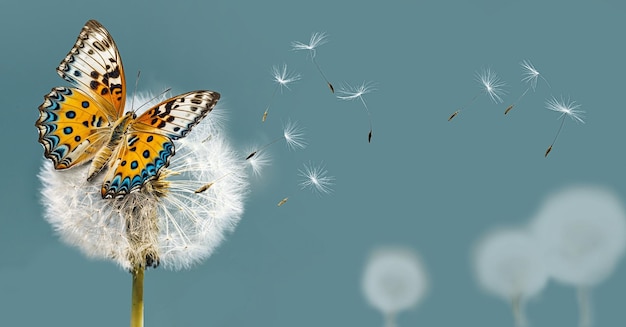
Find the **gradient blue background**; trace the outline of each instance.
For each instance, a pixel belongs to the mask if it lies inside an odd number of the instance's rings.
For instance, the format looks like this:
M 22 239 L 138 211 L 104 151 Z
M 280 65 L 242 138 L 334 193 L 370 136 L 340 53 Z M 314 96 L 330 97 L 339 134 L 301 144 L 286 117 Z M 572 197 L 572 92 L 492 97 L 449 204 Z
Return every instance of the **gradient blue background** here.
M 469 250 L 485 231 L 498 226 L 518 225 L 528 221 L 548 193 L 575 182 L 605 185 L 625 196 L 623 147 L 626 5 L 620 1 L 325 1 L 2 1 L 0 5 L 0 86 L 2 158 L 0 246 L 0 326 L 62 325 L 67 326 L 125 326 L 129 319 L 131 275 L 111 263 L 85 259 L 77 250 L 61 243 L 43 218 L 36 175 L 44 157 L 33 125 L 43 96 L 51 87 L 65 84 L 54 71 L 87 20 L 96 19 L 109 29 L 121 51 L 129 84 L 141 69 L 140 90 L 158 91 L 171 86 L 174 93 L 206 88 L 222 93 L 221 106 L 228 111 L 228 127 L 233 143 L 239 148 L 268 141 L 281 134 L 281 123 L 291 118 L 307 128 L 308 149 L 290 153 L 282 144 L 271 147 L 273 164 L 253 181 L 245 214 L 237 229 L 209 260 L 188 271 L 151 270 L 145 275 L 146 326 L 382 326 L 382 317 L 361 297 L 360 278 L 368 252 L 379 244 L 409 245 L 420 253 L 432 282 L 429 295 L 416 310 L 400 314 L 398 326 L 510 326 L 514 323 L 506 303 L 485 293 L 474 283 Z M 336 100 L 304 53 L 290 51 L 290 41 L 308 41 L 312 32 L 327 31 L 330 42 L 318 49 L 317 60 L 333 84 L 376 81 L 378 90 L 365 96 L 373 116 L 374 132 L 372 143 L 367 144 L 367 118 L 359 103 Z M 571 326 L 578 322 L 574 289 L 553 282 L 528 306 L 528 315 L 533 326 Z M 592 292 L 596 326 L 623 326 L 626 297 L 626 264 L 622 261 L 613 275 Z M 495 105 L 482 95 L 451 123 L 446 118 L 479 91 L 474 72 L 489 65 L 509 86 L 505 104 Z M 558 126 L 557 114 L 544 109 L 544 101 L 551 96 L 571 96 L 587 112 L 584 126 L 568 121 L 550 157 L 542 157 Z M 308 160 L 325 163 L 330 175 L 337 177 L 333 195 L 320 197 L 298 188 L 297 170 Z M 304 78 L 276 98 L 266 124 L 259 120 L 274 88 L 269 68 L 284 61 Z M 529 58 L 553 86 L 539 85 L 536 93 L 529 94 L 507 117 L 501 113 L 524 89 L 518 62 Z M 290 201 L 279 209 L 275 204 L 286 195 Z

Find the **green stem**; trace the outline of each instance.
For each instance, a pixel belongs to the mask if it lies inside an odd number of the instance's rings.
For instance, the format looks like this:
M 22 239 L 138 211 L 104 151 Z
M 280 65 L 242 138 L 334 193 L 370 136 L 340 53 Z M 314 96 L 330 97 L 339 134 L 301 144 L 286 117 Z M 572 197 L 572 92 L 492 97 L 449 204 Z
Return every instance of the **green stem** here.
M 140 266 L 133 268 L 132 273 L 132 279 L 133 277 L 132 286 L 131 312 L 130 327 L 144 327 L 144 311 L 143 296 L 144 274 L 144 268 Z
M 521 296 L 515 296 L 512 300 L 512 309 L 516 327 L 524 327 L 528 326 L 528 324 L 524 311 L 524 304 L 523 300 Z
M 582 286 L 577 287 L 577 297 L 579 309 L 579 327 L 589 327 L 592 325 L 591 312 L 591 308 L 589 295 L 589 291 L 588 287 Z
M 385 315 L 385 327 L 397 327 L 395 319 L 396 318 L 395 313 L 388 313 L 386 314 Z

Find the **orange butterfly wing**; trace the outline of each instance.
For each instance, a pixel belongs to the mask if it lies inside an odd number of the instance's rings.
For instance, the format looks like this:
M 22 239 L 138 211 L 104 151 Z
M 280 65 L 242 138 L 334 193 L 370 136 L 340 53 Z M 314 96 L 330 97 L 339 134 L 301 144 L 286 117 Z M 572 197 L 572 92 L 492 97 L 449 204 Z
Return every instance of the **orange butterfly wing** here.
M 161 169 L 168 166 L 170 158 L 176 152 L 172 140 L 186 136 L 215 106 L 220 97 L 220 93 L 209 91 L 193 91 L 170 98 L 151 108 L 135 119 L 130 126 L 129 131 L 119 148 L 118 152 L 114 154 L 101 191 L 103 197 L 121 197 L 138 190 L 148 181 L 157 177 Z

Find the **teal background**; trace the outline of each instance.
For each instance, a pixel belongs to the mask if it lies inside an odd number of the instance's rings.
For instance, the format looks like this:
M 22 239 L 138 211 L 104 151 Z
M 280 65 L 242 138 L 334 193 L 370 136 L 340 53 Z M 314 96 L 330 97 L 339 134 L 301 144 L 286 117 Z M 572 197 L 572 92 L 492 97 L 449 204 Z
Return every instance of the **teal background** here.
M 470 260 L 471 247 L 488 229 L 527 222 L 547 194 L 569 184 L 588 183 L 604 185 L 625 196 L 623 147 L 626 5 L 620 1 L 288 1 L 3 1 L 0 5 L 0 86 L 2 157 L 0 248 L 0 326 L 124 326 L 129 321 L 131 275 L 109 262 L 87 260 L 75 249 L 62 244 L 43 218 L 37 174 L 43 159 L 34 124 L 42 97 L 54 86 L 67 84 L 54 72 L 88 19 L 97 19 L 111 32 L 122 54 L 128 84 L 133 86 L 137 70 L 141 70 L 140 90 L 158 91 L 171 86 L 174 93 L 207 88 L 222 93 L 221 107 L 228 111 L 228 131 L 237 148 L 264 143 L 282 134 L 281 125 L 289 117 L 307 128 L 308 149 L 293 152 L 278 144 L 271 147 L 273 164 L 253 180 L 245 214 L 237 229 L 208 261 L 187 271 L 149 270 L 145 278 L 145 326 L 382 326 L 382 316 L 363 299 L 359 281 L 369 250 L 381 244 L 407 245 L 419 251 L 432 282 L 429 294 L 416 310 L 399 314 L 398 326 L 514 325 L 506 303 L 483 292 L 475 283 Z M 360 103 L 339 101 L 331 94 L 305 53 L 290 51 L 291 41 L 308 41 L 312 32 L 328 32 L 330 42 L 318 48 L 317 61 L 336 88 L 343 82 L 376 81 L 378 90 L 365 96 L 372 114 L 374 130 L 372 144 L 367 143 L 368 121 Z M 572 326 L 578 322 L 574 289 L 570 287 L 551 282 L 541 295 L 527 305 L 532 326 Z M 592 291 L 595 326 L 616 326 L 625 324 L 626 265 L 623 260 L 613 275 Z M 483 67 L 491 67 L 508 85 L 504 104 L 496 105 L 483 95 L 450 123 L 447 116 L 480 91 L 473 74 Z M 569 96 L 586 110 L 586 125 L 568 120 L 549 158 L 542 157 L 559 125 L 558 114 L 544 109 L 544 101 L 551 96 Z M 322 162 L 337 181 L 328 197 L 299 190 L 297 171 L 307 161 Z M 259 121 L 274 88 L 269 68 L 284 62 L 303 76 L 289 91 L 277 95 L 266 123 Z M 507 117 L 503 109 L 523 91 L 519 61 L 530 60 L 550 83 L 551 89 L 540 83 L 536 93 L 529 93 Z M 291 199 L 279 209 L 275 204 L 286 195 Z

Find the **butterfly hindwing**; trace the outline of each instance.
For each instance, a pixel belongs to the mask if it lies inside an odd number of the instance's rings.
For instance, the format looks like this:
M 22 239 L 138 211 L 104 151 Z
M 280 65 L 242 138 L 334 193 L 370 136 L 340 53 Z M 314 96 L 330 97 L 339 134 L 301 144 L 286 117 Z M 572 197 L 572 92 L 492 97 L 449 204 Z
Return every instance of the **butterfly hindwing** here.
M 170 158 L 175 153 L 174 144 L 167 136 L 158 134 L 139 132 L 131 133 L 125 135 L 125 140 L 120 144 L 119 151 L 114 154 L 104 181 L 101 191 L 103 198 L 115 198 L 122 197 L 130 193 L 138 190 L 147 182 L 155 178 L 161 169 L 168 166 Z
M 66 169 L 78 164 L 84 163 L 92 158 L 97 150 L 103 146 L 108 136 L 108 127 L 111 119 L 101 110 L 97 100 L 93 99 L 78 89 L 62 87 L 56 87 L 48 94 L 44 96 L 44 101 L 39 107 L 40 116 L 36 123 L 39 133 L 39 141 L 44 147 L 44 156 L 52 160 L 56 169 Z
M 138 117 L 133 125 L 133 129 L 139 131 L 145 131 L 157 133 L 165 135 L 174 140 L 178 139 L 187 135 L 191 129 L 213 109 L 220 97 L 220 94 L 216 92 L 202 90 L 204 91 L 193 91 L 176 96 L 162 102 L 148 110 Z
M 104 108 L 106 110 L 112 110 L 109 115 L 118 117 L 122 115 L 126 98 L 125 80 L 121 58 L 114 41 L 110 34 L 101 24 L 94 20 L 90 20 L 84 26 L 77 39 L 75 44 L 66 57 L 60 64 L 57 69 L 58 74 L 63 78 L 86 92 L 92 92 L 104 98 L 111 105 Z

